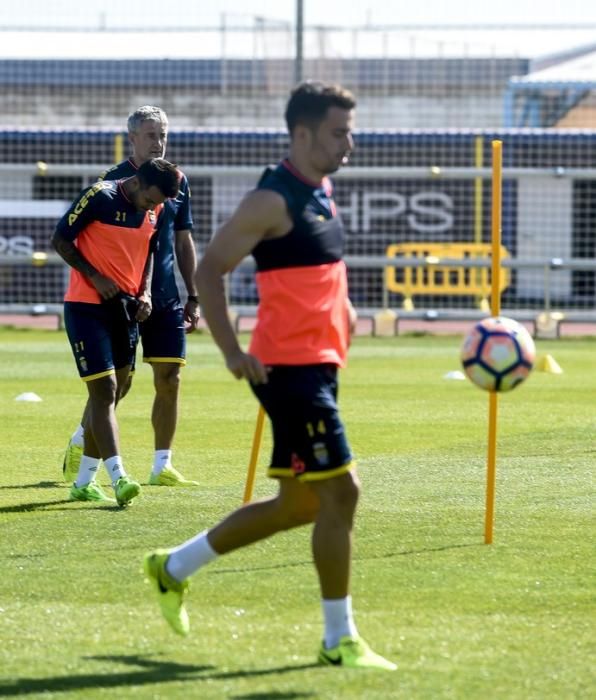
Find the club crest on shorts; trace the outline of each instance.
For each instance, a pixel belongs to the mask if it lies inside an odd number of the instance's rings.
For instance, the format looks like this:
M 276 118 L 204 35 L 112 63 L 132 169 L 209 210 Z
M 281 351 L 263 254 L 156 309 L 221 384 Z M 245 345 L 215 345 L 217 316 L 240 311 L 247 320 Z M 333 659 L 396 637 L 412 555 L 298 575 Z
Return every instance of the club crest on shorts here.
M 329 465 L 329 454 L 325 444 L 321 442 L 313 443 L 313 453 L 315 458 L 317 462 L 321 467 L 325 467 Z

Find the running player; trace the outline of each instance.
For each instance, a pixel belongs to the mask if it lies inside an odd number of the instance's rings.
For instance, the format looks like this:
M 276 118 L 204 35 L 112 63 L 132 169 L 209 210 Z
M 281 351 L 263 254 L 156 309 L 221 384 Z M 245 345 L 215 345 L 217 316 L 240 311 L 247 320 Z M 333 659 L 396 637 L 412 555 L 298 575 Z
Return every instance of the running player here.
M 352 612 L 350 580 L 353 523 L 359 492 L 359 481 L 337 405 L 337 369 L 345 365 L 349 340 L 357 317 L 348 297 L 346 267 L 342 260 L 343 228 L 335 207 L 329 175 L 346 162 L 353 147 L 352 130 L 355 101 L 351 93 L 340 87 L 308 82 L 298 86 L 291 95 L 285 114 L 290 137 L 289 158 L 263 175 L 256 190 L 248 194 L 211 241 L 197 270 L 197 282 L 207 323 L 232 375 L 247 379 L 271 421 L 274 445 L 268 475 L 280 481 L 277 496 L 240 507 L 214 526 L 172 549 L 151 551 L 145 558 L 145 570 L 156 592 L 163 615 L 176 633 L 188 634 L 189 620 L 184 601 L 189 576 L 217 557 L 283 531 L 303 525 L 313 525 L 312 548 L 321 591 L 324 633 L 318 657 L 320 664 L 392 670 L 397 666 L 371 650 L 358 634 Z M 227 312 L 222 278 L 251 252 L 256 261 L 260 306 L 248 354 L 241 349 Z

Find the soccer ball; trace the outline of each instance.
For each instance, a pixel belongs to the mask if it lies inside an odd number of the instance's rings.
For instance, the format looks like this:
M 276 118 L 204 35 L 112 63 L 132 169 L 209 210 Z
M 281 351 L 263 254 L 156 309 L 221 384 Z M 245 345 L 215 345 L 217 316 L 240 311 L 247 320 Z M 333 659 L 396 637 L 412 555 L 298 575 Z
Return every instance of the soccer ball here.
M 464 371 L 470 380 L 477 386 L 488 391 L 506 392 L 511 390 L 520 384 L 530 375 L 535 359 L 535 347 L 532 337 L 524 327 L 513 319 L 502 317 L 485 318 L 473 326 L 465 338 L 461 348 L 460 356 Z

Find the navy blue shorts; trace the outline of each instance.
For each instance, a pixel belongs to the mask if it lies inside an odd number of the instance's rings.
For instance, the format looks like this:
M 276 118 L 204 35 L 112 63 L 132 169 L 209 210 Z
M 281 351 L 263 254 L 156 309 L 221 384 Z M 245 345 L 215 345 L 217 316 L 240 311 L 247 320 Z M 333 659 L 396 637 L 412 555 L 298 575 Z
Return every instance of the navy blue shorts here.
M 178 300 L 173 300 L 165 306 L 154 309 L 147 320 L 139 324 L 143 353 L 143 361 L 150 363 L 176 363 L 182 365 L 186 364 L 186 336 L 184 322 L 184 308 Z
M 327 479 L 349 471 L 354 466 L 351 453 L 337 407 L 337 395 L 338 389 L 337 368 L 334 364 L 297 366 L 275 366 L 271 368 L 267 384 L 251 385 L 253 391 L 263 406 L 271 421 L 273 436 L 273 447 L 268 476 L 275 478 L 294 477 L 304 481 Z
M 124 315 L 121 304 L 104 303 L 98 304 L 78 302 L 64 302 L 64 320 L 67 333 L 80 376 L 85 382 L 112 374 L 117 370 L 129 365 L 133 367 L 138 337 L 138 324 L 128 322 Z

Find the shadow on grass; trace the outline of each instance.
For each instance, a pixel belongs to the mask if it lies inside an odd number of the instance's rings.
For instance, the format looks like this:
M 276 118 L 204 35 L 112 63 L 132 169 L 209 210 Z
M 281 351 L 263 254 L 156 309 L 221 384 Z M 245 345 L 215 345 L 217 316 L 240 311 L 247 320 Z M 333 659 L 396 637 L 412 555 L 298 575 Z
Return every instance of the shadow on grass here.
M 233 695 L 227 696 L 233 700 L 296 700 L 302 698 L 316 697 L 313 693 L 291 692 L 277 692 L 273 691 L 266 693 L 255 693 L 239 695 Z
M 37 483 L 25 484 L 4 485 L 0 486 L 0 490 L 7 489 L 24 489 L 31 488 L 36 489 L 55 488 L 68 485 L 63 481 L 41 481 Z
M 47 509 L 50 510 L 50 506 L 62 505 L 67 503 L 71 504 L 74 502 L 67 499 L 59 499 L 55 500 L 43 502 L 22 503 L 9 506 L 4 506 L 0 507 L 0 513 L 16 513 Z
M 115 501 L 108 502 L 102 501 L 95 502 L 89 501 L 79 501 L 68 499 L 58 499 L 53 501 L 24 503 L 0 507 L 0 513 L 12 513 L 25 512 L 39 510 L 56 511 L 61 510 L 74 512 L 75 510 L 86 511 L 90 511 L 100 510 L 108 512 L 122 513 L 127 511 L 127 507 L 123 507 L 116 504 Z M 62 507 L 68 503 L 68 508 Z M 83 506 L 78 508 L 76 506 Z
M 68 498 L 42 502 L 21 503 L 8 506 L 0 506 L 0 513 L 16 513 L 40 510 L 74 510 L 73 506 L 84 504 L 86 510 L 93 510 L 98 509 L 110 511 L 122 512 L 127 509 L 117 505 L 114 499 L 109 502 L 78 502 Z M 43 481 L 31 484 L 5 485 L 0 486 L 0 490 L 7 489 L 15 490 L 20 489 L 41 489 L 68 488 L 68 484 L 62 481 Z M 54 506 L 64 506 L 64 504 L 69 504 L 69 508 L 57 508 Z
M 404 550 L 369 556 L 363 555 L 352 558 L 354 562 L 387 559 L 397 557 L 445 551 L 456 549 L 483 546 L 481 542 L 476 542 L 453 544 L 449 544 L 433 547 L 424 547 L 416 549 Z M 261 566 L 248 566 L 229 568 L 221 568 L 209 571 L 209 575 L 218 575 L 266 571 L 306 566 L 313 565 L 313 560 L 300 560 L 302 561 L 286 562 Z
M 68 503 L 73 503 L 67 498 L 65 499 L 58 499 L 50 501 L 41 502 L 21 503 L 8 506 L 0 506 L 0 513 L 16 513 L 39 510 L 42 510 L 52 506 L 61 505 Z M 36 483 L 7 485 L 0 486 L 0 490 L 45 489 L 52 489 L 66 486 L 65 482 L 51 481 L 41 481 Z
M 407 556 L 419 554 L 439 552 L 474 547 L 483 546 L 481 541 L 476 541 L 474 542 L 455 544 L 449 544 L 432 547 L 424 547 L 416 549 L 405 550 L 376 555 L 374 556 L 364 556 L 353 559 L 354 561 L 365 560 L 385 559 L 402 556 Z
M 0 697 L 15 697 L 36 693 L 71 692 L 92 689 L 115 689 L 121 687 L 139 686 L 162 683 L 208 680 L 227 680 L 237 678 L 248 678 L 318 668 L 317 664 L 309 664 L 278 667 L 248 671 L 234 671 L 218 672 L 214 666 L 182 664 L 136 655 L 83 656 L 84 661 L 110 662 L 138 667 L 138 670 L 115 673 L 101 673 L 41 678 L 20 678 L 8 683 L 0 681 Z M 309 696 L 296 694 L 250 695 L 245 698 L 296 698 Z

